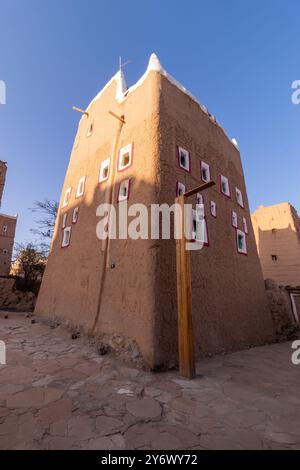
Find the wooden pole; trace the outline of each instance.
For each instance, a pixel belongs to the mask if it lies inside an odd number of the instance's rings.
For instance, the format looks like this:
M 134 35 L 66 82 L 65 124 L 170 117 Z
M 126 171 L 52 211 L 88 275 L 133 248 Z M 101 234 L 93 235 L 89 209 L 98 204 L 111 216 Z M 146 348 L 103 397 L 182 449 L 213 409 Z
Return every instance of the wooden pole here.
M 216 183 L 211 181 L 193 189 L 180 196 L 175 199 L 175 203 L 179 205 L 180 209 L 180 237 L 176 241 L 176 257 L 177 279 L 177 293 L 178 315 L 178 336 L 179 358 L 179 365 L 180 375 L 187 378 L 192 379 L 196 377 L 195 366 L 195 361 L 194 340 L 192 314 L 192 297 L 191 276 L 190 251 L 186 249 L 186 243 L 184 227 L 185 223 L 185 214 L 184 209 L 187 198 L 212 186 Z
M 190 259 L 190 252 L 186 248 L 186 242 L 184 234 L 184 213 L 185 197 L 180 195 L 176 200 L 181 209 L 180 238 L 176 240 L 177 283 L 178 317 L 178 333 L 179 355 L 179 362 L 180 374 L 184 377 L 191 379 L 195 377 L 195 363 L 194 344 L 192 318 L 191 276 Z
M 88 112 L 87 112 L 84 110 L 78 107 L 74 106 L 73 105 L 72 109 L 77 112 L 81 113 L 87 116 L 87 117 L 89 116 Z

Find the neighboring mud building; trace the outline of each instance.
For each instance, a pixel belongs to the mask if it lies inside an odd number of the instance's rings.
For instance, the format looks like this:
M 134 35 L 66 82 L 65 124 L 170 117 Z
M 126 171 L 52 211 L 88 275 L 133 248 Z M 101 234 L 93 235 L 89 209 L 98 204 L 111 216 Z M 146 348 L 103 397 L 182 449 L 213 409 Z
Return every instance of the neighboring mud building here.
M 286 202 L 270 206 L 259 206 L 257 210 L 251 215 L 260 261 L 265 279 L 272 279 L 279 286 L 284 286 L 289 294 L 293 313 L 296 323 L 300 324 L 300 219 L 295 208 L 290 203 Z
M 193 313 L 196 355 L 212 354 L 264 343 L 273 337 L 273 329 L 252 227 L 242 166 L 239 151 L 210 113 L 161 67 L 157 57 L 152 54 L 147 71 L 135 85 L 128 89 L 121 71 L 114 76 L 88 106 L 80 121 L 64 183 L 52 245 L 35 312 L 43 316 L 61 317 L 119 347 L 132 347 L 135 355 L 138 346 L 146 363 L 153 368 L 163 365 L 173 365 L 177 360 L 177 325 L 175 240 L 112 240 L 107 244 L 96 237 L 97 207 L 102 203 L 111 201 L 118 209 L 126 200 L 129 208 L 136 203 L 144 203 L 148 208 L 152 203 L 172 205 L 178 191 L 187 190 L 212 179 L 218 184 L 203 193 L 207 231 L 204 249 L 191 253 Z M 125 124 L 112 116 L 109 111 L 124 117 Z
M 17 216 L 12 216 L 0 213 L 0 276 L 8 276 L 10 272 L 11 261 L 12 257 L 14 241 L 17 220 Z M 6 162 L 0 161 L 0 209 L 1 207 L 2 199 L 6 180 L 7 166 Z

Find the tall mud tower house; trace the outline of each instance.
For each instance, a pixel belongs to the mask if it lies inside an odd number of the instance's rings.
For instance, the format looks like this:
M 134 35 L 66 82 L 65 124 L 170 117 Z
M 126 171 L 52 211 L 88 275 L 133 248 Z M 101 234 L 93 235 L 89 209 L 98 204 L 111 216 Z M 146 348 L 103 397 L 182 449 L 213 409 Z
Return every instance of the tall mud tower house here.
M 96 237 L 96 227 L 100 217 L 96 215 L 99 204 L 112 201 L 118 211 L 126 199 L 129 209 L 136 203 L 143 203 L 149 208 L 151 204 L 173 204 L 177 192 L 195 187 L 212 178 L 217 184 L 203 193 L 207 231 L 206 243 L 202 250 L 191 253 L 193 313 L 196 353 L 200 355 L 236 349 L 262 343 L 272 338 L 272 324 L 267 305 L 261 269 L 256 249 L 239 151 L 217 123 L 214 117 L 162 68 L 157 58 L 153 53 L 146 72 L 135 85 L 127 89 L 122 71 L 115 75 L 89 105 L 79 124 L 63 188 L 51 251 L 36 307 L 36 313 L 53 317 L 61 317 L 119 347 L 132 348 L 134 356 L 140 350 L 145 362 L 152 368 L 177 363 L 177 339 L 176 268 L 175 240 L 118 239 L 105 243 Z M 125 124 L 112 116 L 109 111 L 124 117 Z
M 17 220 L 17 216 L 11 216 L 6 214 L 0 213 L 0 276 L 8 276 L 10 272 L 11 262 L 13 251 L 14 240 Z M 0 160 L 0 209 L 5 185 L 7 170 L 7 163 Z

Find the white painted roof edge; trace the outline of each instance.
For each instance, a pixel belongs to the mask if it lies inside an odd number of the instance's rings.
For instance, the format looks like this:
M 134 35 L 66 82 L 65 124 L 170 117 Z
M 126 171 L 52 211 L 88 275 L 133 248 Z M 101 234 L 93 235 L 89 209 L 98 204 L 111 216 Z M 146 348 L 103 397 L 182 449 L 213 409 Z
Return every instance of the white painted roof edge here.
M 110 86 L 112 82 L 116 81 L 117 85 L 116 98 L 117 102 L 121 103 L 127 98 L 129 94 L 133 92 L 140 86 L 141 86 L 151 71 L 156 71 L 160 73 L 164 76 L 175 86 L 188 96 L 195 102 L 199 105 L 203 112 L 205 112 L 211 120 L 217 124 L 222 130 L 230 142 L 238 149 L 238 144 L 235 138 L 230 138 L 222 126 L 218 123 L 216 119 L 200 101 L 196 98 L 179 82 L 166 71 L 162 66 L 156 54 L 152 53 L 150 57 L 147 69 L 145 73 L 141 77 L 134 85 L 127 89 L 127 87 L 123 71 L 118 71 L 95 97 L 90 103 L 86 110 L 87 113 L 93 103 L 97 101 L 108 87 Z
M 16 220 L 18 217 L 18 215 L 14 216 L 3 213 L 0 213 L 0 216 L 7 218 Z

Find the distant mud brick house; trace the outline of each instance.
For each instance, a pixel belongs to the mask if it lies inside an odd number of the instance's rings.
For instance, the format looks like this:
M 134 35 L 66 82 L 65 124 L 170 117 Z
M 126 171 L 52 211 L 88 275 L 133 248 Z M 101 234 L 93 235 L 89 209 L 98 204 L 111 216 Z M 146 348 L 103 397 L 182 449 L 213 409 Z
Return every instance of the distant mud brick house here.
M 0 276 L 8 276 L 10 272 L 11 262 L 12 257 L 15 234 L 17 219 L 17 217 L 12 216 L 0 213 Z M 7 166 L 6 162 L 0 161 L 0 209 L 4 190 L 7 170 Z
M 51 250 L 36 307 L 37 315 L 61 317 L 73 324 L 102 337 L 112 344 L 115 338 L 126 348 L 134 344 L 140 351 L 146 364 L 152 368 L 176 365 L 178 352 L 177 334 L 176 273 L 175 240 L 116 239 L 105 243 L 96 237 L 96 227 L 99 220 L 96 213 L 99 205 L 111 201 L 119 212 L 122 203 L 126 200 L 130 209 L 135 203 L 152 204 L 173 204 L 177 194 L 212 179 L 218 183 L 198 197 L 205 203 L 206 241 L 204 248 L 192 254 L 192 282 L 193 316 L 197 357 L 264 343 L 274 336 L 252 227 L 245 184 L 239 150 L 205 107 L 163 69 L 153 53 L 146 72 L 135 85 L 128 89 L 121 71 L 116 74 L 93 100 L 80 120 L 63 188 Z M 110 115 L 110 111 L 124 119 L 125 123 Z
M 260 206 L 251 216 L 259 256 L 265 280 L 266 279 L 271 279 L 279 286 L 284 286 L 289 294 L 291 301 L 291 305 L 294 317 L 296 323 L 300 324 L 300 219 L 295 208 L 289 203 L 285 202 L 280 204 L 269 206 Z

